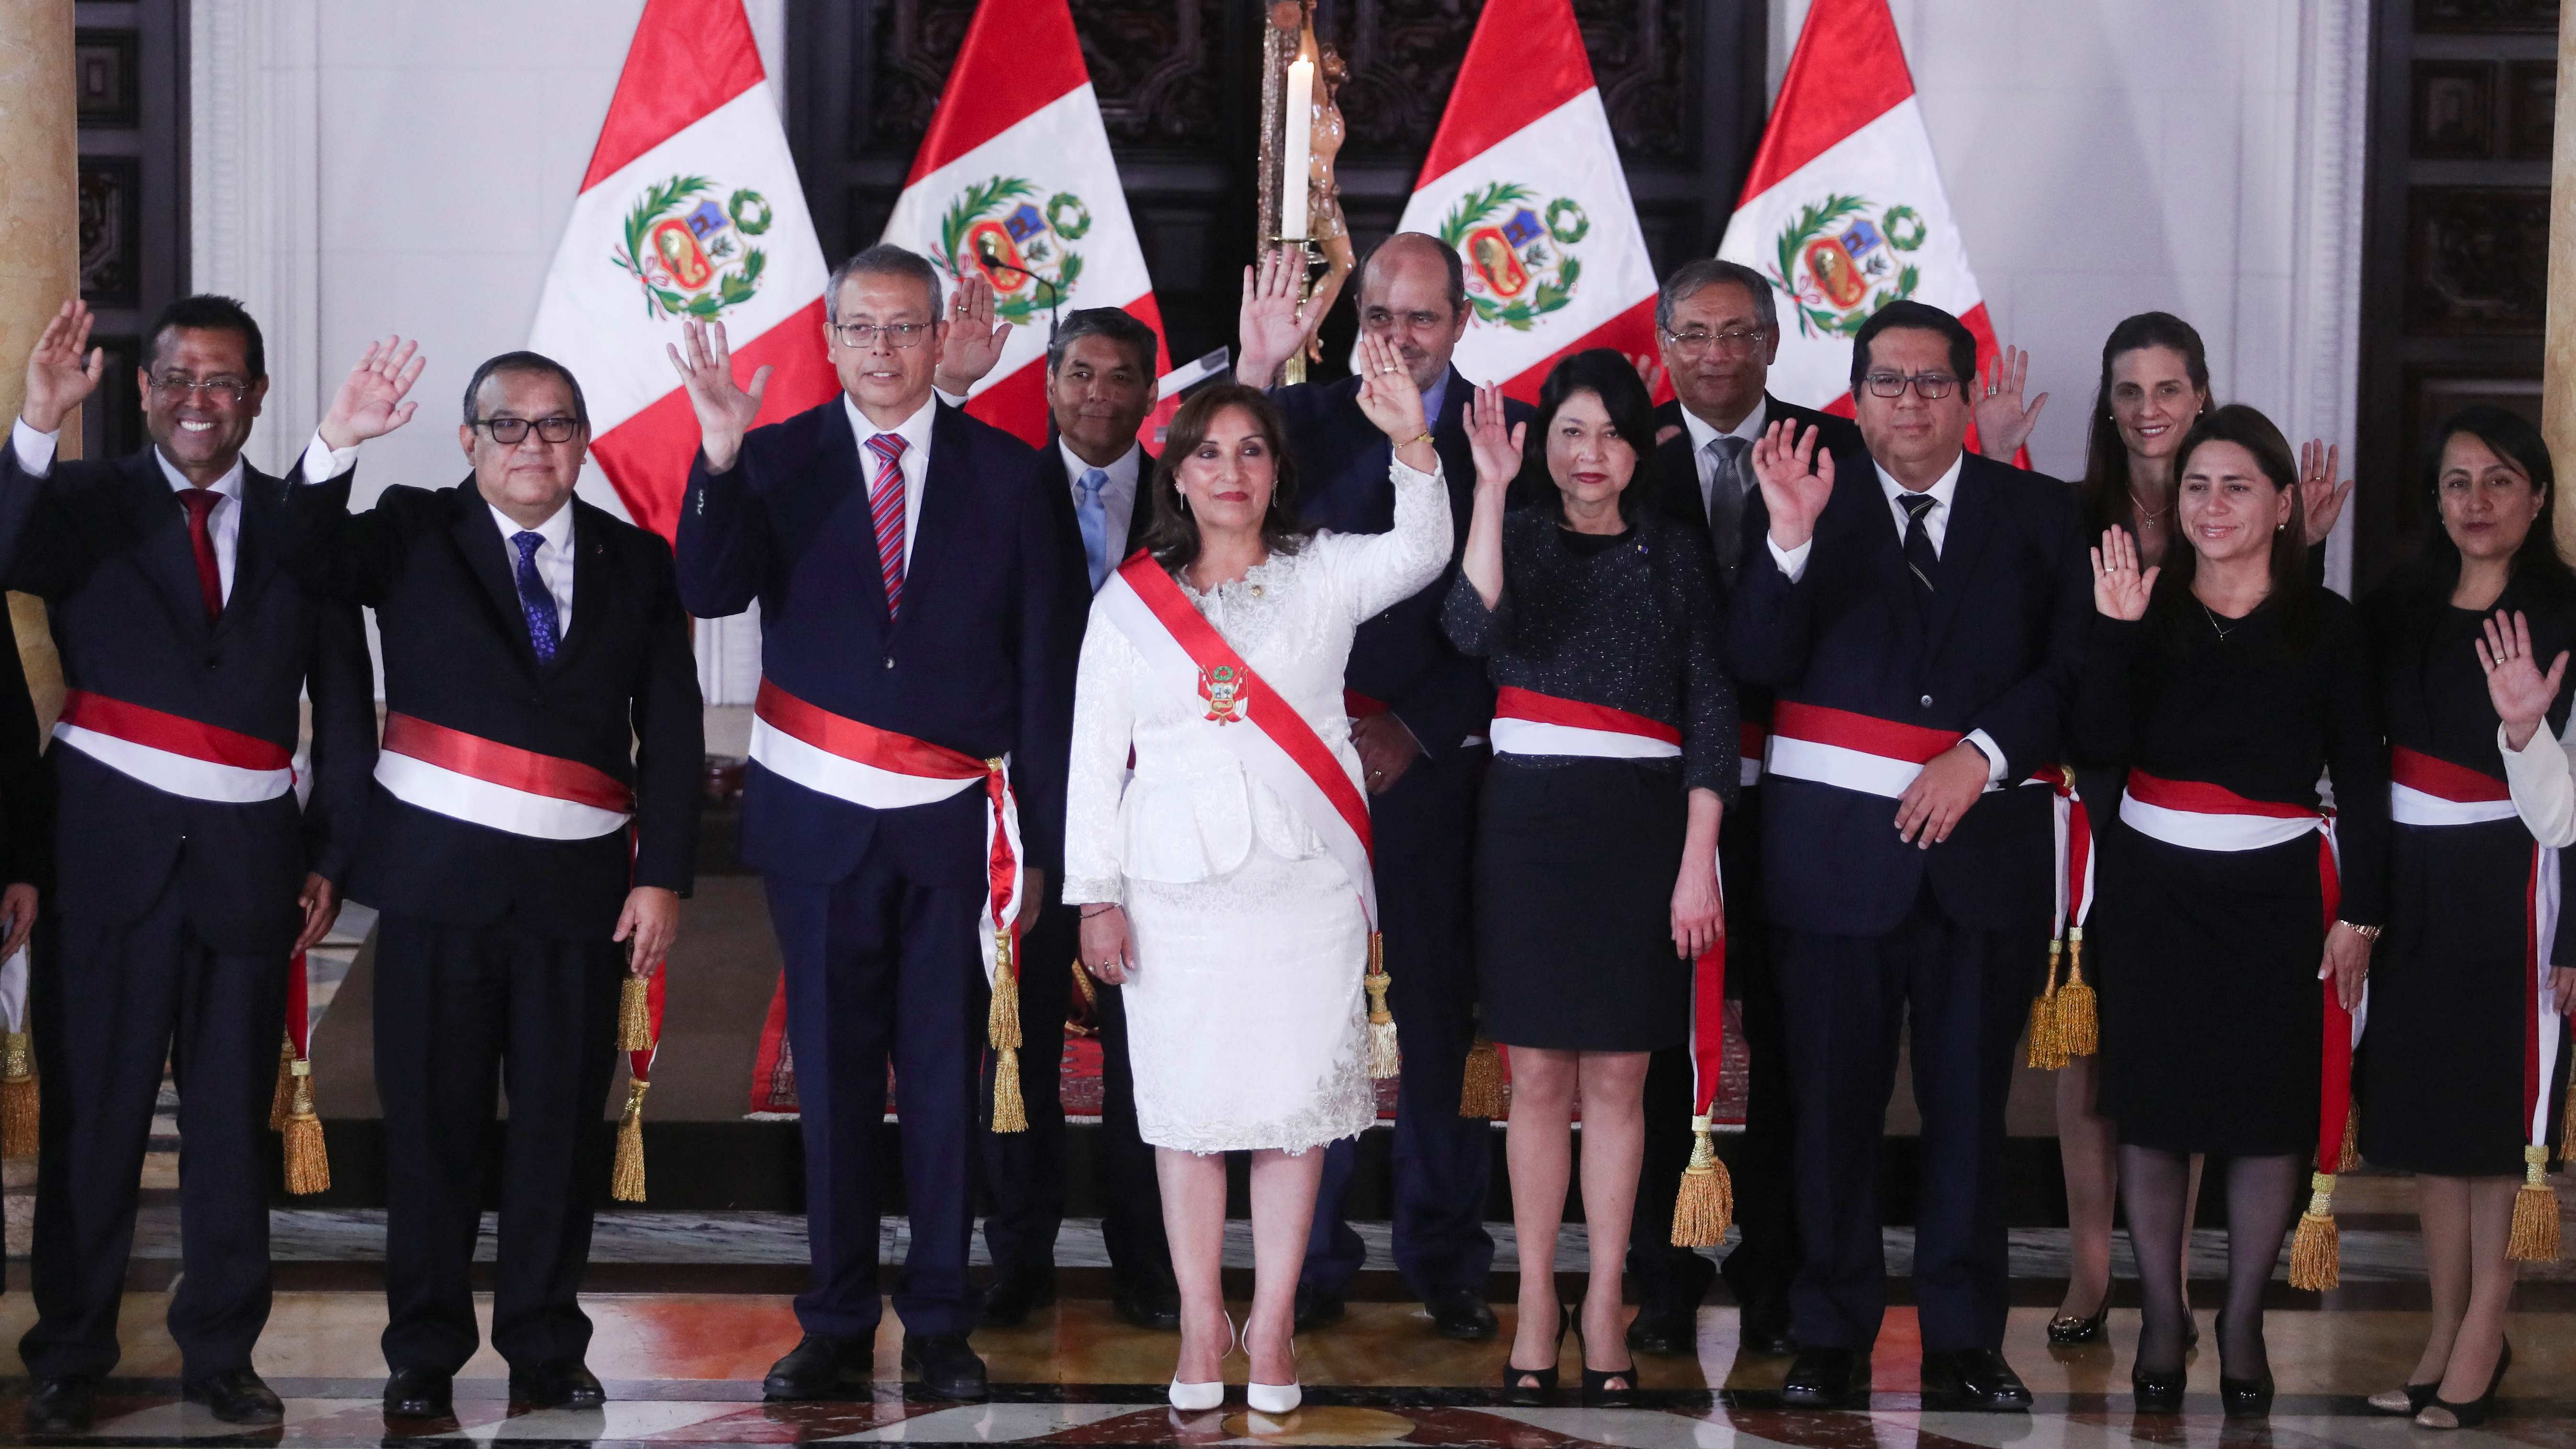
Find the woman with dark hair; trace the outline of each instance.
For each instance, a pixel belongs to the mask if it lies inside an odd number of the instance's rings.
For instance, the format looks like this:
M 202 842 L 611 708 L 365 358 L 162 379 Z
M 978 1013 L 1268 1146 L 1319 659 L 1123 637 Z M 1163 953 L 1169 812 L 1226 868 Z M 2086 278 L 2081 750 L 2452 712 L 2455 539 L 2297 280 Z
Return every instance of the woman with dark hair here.
M 1554 1259 L 1571 1169 L 1570 1120 L 1579 1099 L 1584 1130 L 1582 1197 L 1589 1233 L 1590 1281 L 1579 1318 L 1586 1403 L 1627 1402 L 1636 1386 L 1633 1359 L 1624 1365 L 1622 1273 L 1642 1156 L 1642 1091 L 1650 1052 L 1684 1043 L 1693 1011 L 1693 961 L 1714 945 L 1721 926 L 1716 850 L 1722 807 L 1739 788 L 1734 692 L 1719 663 L 1717 595 L 1704 543 L 1653 507 L 1655 430 L 1650 400 L 1633 367 L 1614 350 L 1576 353 L 1550 372 L 1532 422 L 1506 431 L 1499 392 L 1480 389 L 1469 416 L 1478 473 L 1473 518 L 1443 623 L 1462 653 L 1486 658 L 1499 692 L 1475 858 L 1477 962 L 1485 1034 L 1510 1048 L 1513 1080 L 1507 1141 L 1520 1266 L 1517 1328 L 1503 1383 L 1519 1399 L 1552 1390 L 1566 1314 L 1555 1296 Z M 1504 512 L 1516 481 L 1528 505 Z
M 2509 632 L 2519 618 L 2518 657 L 2527 662 L 2576 645 L 2576 581 L 2553 546 L 2554 470 L 2538 430 L 2505 410 L 2480 405 L 2443 423 L 2424 458 L 2425 490 L 2440 519 L 2417 560 L 2364 602 L 2390 753 L 2392 836 L 2389 924 L 2373 974 L 2372 1010 L 2358 1060 L 2362 1153 L 2373 1165 L 2413 1171 L 2433 1308 L 2426 1346 L 2406 1384 L 2371 1397 L 2371 1407 L 2435 1428 L 2467 1427 L 2485 1419 L 2508 1359 L 2502 1321 L 2515 1276 L 2509 1252 L 2519 1188 L 2546 1180 L 2562 1088 L 2539 1069 L 2563 1060 L 2561 1011 L 2576 988 L 2576 970 L 2550 968 L 2576 959 L 2576 940 L 2549 907 L 2567 899 L 2565 863 L 2517 814 L 2502 752 L 2505 721 L 2490 688 L 2508 674 L 2481 657 L 2489 613 Z M 2543 690 L 2520 738 L 2564 729 L 2571 702 L 2561 679 Z
M 2324 1115 L 2342 1100 L 2341 1055 L 2324 1049 L 2327 1022 L 2356 1007 L 2384 911 L 2387 787 L 2364 639 L 2353 608 L 2309 580 L 2298 469 L 2280 432 L 2255 409 L 2231 404 L 2203 417 L 2178 451 L 2177 548 L 2144 569 L 2127 530 L 2107 529 L 2094 556 L 2098 625 L 2069 723 L 2078 756 L 2128 768 L 2117 819 L 2102 822 L 2095 942 L 2102 958 L 2102 1108 L 2118 1131 L 2121 1194 L 2141 1278 L 2145 1314 L 2132 1379 L 2141 1412 L 2179 1407 L 2189 1311 L 2179 1277 L 2191 1154 L 2225 1156 L 2230 1251 L 2226 1303 L 2217 1320 L 2222 1405 L 2230 1415 L 2267 1413 L 2272 1385 L 2262 1332 L 2262 1303 Z M 2316 782 L 2330 774 L 2340 815 L 2327 838 Z
M 1153 1145 L 1182 1309 L 1182 1343 L 1170 1394 L 1175 1407 L 1204 1411 L 1223 1402 L 1222 1359 L 1231 1350 L 1221 1277 L 1227 1187 L 1222 1152 L 1249 1150 L 1256 1289 L 1244 1333 L 1253 1410 L 1284 1414 L 1299 1402 L 1292 1338 L 1294 1297 L 1324 1157 L 1312 1149 L 1362 1131 L 1374 1120 L 1372 1003 L 1388 982 L 1376 968 L 1367 815 L 1341 687 L 1357 625 L 1431 582 L 1447 563 L 1452 535 L 1448 496 L 1418 396 L 1390 343 L 1363 337 L 1360 406 L 1392 444 L 1395 526 L 1385 534 L 1306 533 L 1294 520 L 1294 478 L 1277 409 L 1258 389 L 1228 384 L 1199 391 L 1175 413 L 1151 491 L 1152 521 L 1141 553 L 1116 570 L 1097 595 L 1081 652 L 1068 783 L 1065 900 L 1080 907 L 1080 963 L 1103 981 L 1123 985 L 1140 1135 Z

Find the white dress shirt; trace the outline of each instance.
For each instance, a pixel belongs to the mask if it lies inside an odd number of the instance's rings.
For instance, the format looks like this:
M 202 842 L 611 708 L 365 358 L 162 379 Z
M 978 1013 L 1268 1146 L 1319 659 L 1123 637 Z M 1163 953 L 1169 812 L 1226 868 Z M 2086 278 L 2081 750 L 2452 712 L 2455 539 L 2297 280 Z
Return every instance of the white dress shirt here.
M 221 499 L 208 513 L 207 528 L 217 563 L 222 600 L 228 602 L 234 584 L 246 467 L 237 458 L 231 468 L 206 490 Z M 20 467 L 31 478 L 47 477 L 59 444 L 59 432 L 39 432 L 21 418 L 14 423 L 12 441 Z M 156 448 L 153 455 L 174 494 L 192 490 L 193 484 Z
M 1766 398 L 1757 398 L 1755 406 L 1735 428 L 1722 432 L 1686 407 L 1681 410 L 1696 470 L 1704 517 L 1714 517 L 1715 460 L 1709 453 L 1709 445 L 1721 436 L 1741 438 L 1747 443 L 1744 486 L 1748 494 L 1758 488 L 1751 474 L 1750 445 L 1759 439 L 1768 422 Z
M 1121 541 L 1126 539 L 1139 497 L 1142 456 L 1141 446 L 1131 446 L 1120 458 L 1101 470 L 1108 480 L 1099 493 L 1104 514 L 1106 546 L 1110 551 L 1110 566 L 1114 569 L 1123 557 Z M 1058 443 L 1073 501 L 1078 511 L 1081 499 L 1080 479 L 1094 467 L 1081 459 L 1059 436 Z
M 519 558 L 515 535 L 526 530 L 540 534 L 544 540 L 533 552 L 533 560 L 540 579 L 554 599 L 556 611 L 556 639 L 559 646 L 568 633 L 573 619 L 574 562 L 573 557 L 573 515 L 569 498 L 547 519 L 530 531 L 493 506 L 491 510 L 500 532 L 509 575 L 515 587 Z
M 898 462 L 906 495 L 904 545 L 904 563 L 907 575 L 917 535 L 934 424 L 939 402 L 936 393 L 926 398 L 916 412 L 892 429 L 880 428 L 870 421 L 845 391 L 843 398 L 845 413 L 853 429 L 866 487 L 871 491 L 880 466 L 877 456 L 866 447 L 868 439 L 889 431 L 901 437 L 907 445 Z

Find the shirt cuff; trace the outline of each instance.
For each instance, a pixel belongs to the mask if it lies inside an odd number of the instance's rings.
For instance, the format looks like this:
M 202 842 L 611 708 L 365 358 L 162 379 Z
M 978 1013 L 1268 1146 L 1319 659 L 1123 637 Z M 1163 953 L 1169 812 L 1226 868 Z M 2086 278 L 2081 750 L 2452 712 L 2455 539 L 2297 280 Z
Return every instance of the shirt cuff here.
M 1813 538 L 1793 549 L 1784 550 L 1766 535 L 1765 544 L 1775 562 L 1785 576 L 1794 584 L 1800 580 L 1813 545 Z
M 964 393 L 953 393 L 934 385 L 934 393 L 943 402 L 955 408 L 962 409 L 967 405 L 968 395 Z
M 359 450 L 356 446 L 343 449 L 331 449 L 317 432 L 302 455 L 298 465 L 304 482 L 308 484 L 329 482 L 350 471 L 354 466 Z
M 41 478 L 47 476 L 58 448 L 59 432 L 39 432 L 21 417 L 15 420 L 12 431 L 12 444 L 21 469 L 32 477 Z
M 1989 773 L 1988 784 L 1992 786 L 2001 783 L 2007 774 L 2008 766 L 2004 753 L 1988 733 L 1982 730 L 1970 732 L 1965 738 L 1965 742 L 1974 746 L 1989 760 Z

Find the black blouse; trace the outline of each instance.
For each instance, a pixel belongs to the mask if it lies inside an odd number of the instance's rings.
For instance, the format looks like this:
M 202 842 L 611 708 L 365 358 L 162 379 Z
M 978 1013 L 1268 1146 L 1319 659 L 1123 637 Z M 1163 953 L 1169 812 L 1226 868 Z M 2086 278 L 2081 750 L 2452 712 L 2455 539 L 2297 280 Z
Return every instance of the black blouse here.
M 2364 926 L 2384 923 L 2387 891 L 2388 779 L 2368 652 L 2355 608 L 2339 595 L 2319 590 L 2314 639 L 2294 649 L 2271 601 L 2239 620 L 2212 619 L 2192 600 L 2182 629 L 2155 616 L 2134 623 L 2098 618 L 2069 724 L 2076 751 L 2086 761 L 2129 766 L 2166 779 L 2212 783 L 2249 799 L 2317 807 L 2320 775 L 2330 776 L 2335 796 L 2341 919 Z
M 1563 529 L 1552 506 L 1513 509 L 1503 522 L 1504 589 L 1490 611 L 1462 571 L 1445 602 L 1444 628 L 1461 653 L 1488 658 L 1493 682 L 1648 717 L 1681 731 L 1684 784 L 1716 791 L 1732 806 L 1739 790 L 1737 705 L 1732 684 L 1720 664 L 1720 607 L 1709 563 L 1684 526 L 1648 511 L 1629 533 L 1601 541 Z

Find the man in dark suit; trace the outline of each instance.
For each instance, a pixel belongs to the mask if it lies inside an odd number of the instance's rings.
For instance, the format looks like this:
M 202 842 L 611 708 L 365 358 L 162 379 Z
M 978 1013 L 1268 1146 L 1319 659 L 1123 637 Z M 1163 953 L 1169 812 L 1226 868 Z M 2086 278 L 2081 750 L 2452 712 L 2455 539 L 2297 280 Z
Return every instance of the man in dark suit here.
M 1497 1324 L 1485 1298 L 1493 1242 L 1483 1223 L 1491 1152 L 1491 1126 L 1459 1115 L 1464 1065 L 1475 1035 L 1476 986 L 1470 925 L 1470 865 L 1493 694 L 1483 663 L 1458 654 L 1439 626 L 1440 609 L 1456 572 L 1454 562 L 1432 585 L 1359 626 L 1345 677 L 1353 734 L 1369 792 L 1384 949 L 1402 1058 L 1393 1158 L 1395 1264 L 1446 1337 L 1490 1338 Z M 1377 246 L 1359 269 L 1360 327 L 1395 344 L 1422 397 L 1449 488 L 1459 546 L 1471 517 L 1475 471 L 1464 418 L 1473 387 L 1450 364 L 1469 319 L 1459 254 L 1425 234 L 1400 232 Z M 1389 442 L 1357 406 L 1359 378 L 1276 389 L 1301 483 L 1295 507 L 1305 523 L 1344 532 L 1385 532 L 1394 520 Z M 1345 1221 L 1343 1203 L 1357 1158 L 1354 1142 L 1330 1146 L 1296 1305 L 1299 1328 L 1334 1320 L 1365 1254 L 1362 1242 Z M 1245 282 L 1238 377 L 1265 386 L 1306 336 L 1291 270 L 1276 253 Z M 1523 423 L 1532 410 L 1516 401 L 1506 406 L 1507 422 Z
M 1793 1212 L 1786 1049 L 1761 888 L 1760 730 L 1767 727 L 1770 701 L 1766 691 L 1740 685 L 1737 699 L 1747 731 L 1743 792 L 1720 837 L 1721 871 L 1726 884 L 1728 994 L 1739 999 L 1750 1058 L 1745 1130 L 1735 1154 L 1736 1219 L 1742 1238 L 1716 1271 L 1697 1251 L 1670 1244 L 1671 1211 L 1689 1153 L 1693 1067 L 1687 1046 L 1655 1053 L 1645 1087 L 1645 1154 L 1627 1261 L 1640 1309 L 1627 1335 L 1632 1348 L 1648 1353 L 1689 1354 L 1697 1351 L 1697 1309 L 1717 1271 L 1723 1271 L 1739 1307 L 1741 1348 L 1752 1353 L 1794 1354 L 1787 1292 L 1798 1261 Z M 1773 291 L 1759 272 L 1713 257 L 1685 263 L 1662 283 L 1656 304 L 1660 359 L 1677 397 L 1658 408 L 1657 505 L 1710 540 L 1722 596 L 1733 591 L 1744 539 L 1768 527 L 1750 465 L 1751 444 L 1777 421 L 1817 430 L 1820 447 L 1845 457 L 1865 452 L 1860 433 L 1850 420 L 1786 403 L 1766 392 L 1767 371 L 1780 341 Z
M 1050 340 L 1045 376 L 1052 434 L 1038 461 L 1041 485 L 1070 500 L 1077 529 L 1068 540 L 1094 592 L 1144 534 L 1155 459 L 1136 439 L 1156 399 L 1157 335 L 1122 309 L 1103 307 L 1068 312 Z M 1022 947 L 1031 968 L 1020 981 L 1024 1060 L 1033 1067 L 1020 1076 L 1029 1130 L 984 1133 L 982 1160 L 995 1208 L 984 1220 L 994 1276 L 983 1297 L 980 1322 L 989 1327 L 1012 1327 L 1055 1298 L 1053 1250 L 1065 1199 L 1061 1073 L 1037 1066 L 1059 1060 L 1075 977 L 1079 910 L 1052 899 L 1042 902 Z M 1138 1135 L 1121 987 L 1094 981 L 1095 1017 L 1102 1050 L 1103 1102 L 1094 1160 L 1116 1312 L 1140 1328 L 1177 1329 L 1180 1309 L 1162 1222 L 1154 1156 Z M 957 289 L 936 384 L 942 399 L 958 406 L 998 357 L 998 335 L 981 321 L 990 311 L 990 287 L 972 274 Z M 988 1066 L 984 1094 L 989 1105 L 996 1060 Z
M 401 401 L 421 369 L 408 343 L 369 347 L 320 425 L 328 458 L 308 457 L 290 494 L 290 565 L 318 592 L 375 609 L 385 663 L 386 727 L 350 893 L 375 908 L 376 1078 L 385 1113 L 388 1200 L 384 1411 L 405 1419 L 450 1413 L 453 1377 L 479 1345 L 470 1274 L 482 1194 L 480 1159 L 503 1080 L 509 1088 L 491 1343 L 510 1365 L 511 1397 L 545 1407 L 596 1408 L 605 1393 L 584 1362 L 592 1325 L 577 1303 L 609 1141 L 603 1111 L 615 1064 L 621 982 L 658 970 L 677 931 L 678 901 L 692 884 L 703 751 L 701 694 L 667 544 L 573 497 L 590 432 L 582 391 L 566 368 L 532 351 L 487 360 L 468 381 L 458 437 L 473 474 L 447 490 L 388 487 L 367 514 L 347 512 L 358 445 L 405 423 L 417 405 Z
M 830 1398 L 870 1380 L 880 1308 L 877 1280 L 880 1131 L 889 1054 L 901 1083 L 902 1180 L 911 1210 L 913 1246 L 894 1304 L 904 1323 L 904 1357 L 938 1398 L 983 1398 L 987 1372 L 966 1341 L 978 1315 L 967 1281 L 970 1170 L 990 979 L 1003 980 L 988 918 L 1044 898 L 1062 849 L 1064 772 L 1085 593 L 1066 493 L 1043 485 L 1033 449 L 933 397 L 933 372 L 944 334 L 938 273 L 918 255 L 882 244 L 845 261 L 826 286 L 828 347 L 845 395 L 772 426 L 752 430 L 767 369 L 738 386 L 720 326 L 689 327 L 687 357 L 674 351 L 703 433 L 677 537 L 683 599 L 702 617 L 762 604 L 764 677 L 744 801 L 743 858 L 762 872 L 784 962 L 789 1042 L 798 1068 L 814 1285 L 795 1305 L 806 1337 L 772 1369 L 763 1390 L 772 1399 Z M 992 886 L 989 837 L 1014 791 L 1024 876 L 1006 905 Z M 1054 1070 L 1021 1050 L 1021 1081 Z
M 2030 1395 L 1999 1353 L 2007 1305 L 2002 1159 L 2004 1102 L 2031 983 L 2029 931 L 2050 910 L 2051 798 L 2017 783 L 2052 762 L 2092 607 L 2072 494 L 2056 481 L 1963 453 L 1976 344 L 1953 316 L 1906 300 L 1874 313 L 1856 338 L 1851 381 L 1867 455 L 1838 459 L 1777 425 L 1752 452 L 1768 526 L 1746 545 L 1730 607 L 1729 654 L 1738 677 L 1776 692 L 1762 847 L 1789 1045 L 1802 1258 L 1791 1301 L 1799 1352 L 1783 1387 L 1793 1405 L 1834 1407 L 1862 1385 L 1886 1300 L 1876 1165 L 1902 1025 L 1909 1025 L 1913 1078 L 1924 1119 L 1915 1270 L 1927 1398 L 1976 1408 L 2026 1410 Z
M 34 964 L 30 1009 L 43 1106 L 32 1276 L 39 1317 L 19 1346 L 35 1385 L 24 1412 L 31 1433 L 70 1433 L 88 1427 L 97 1383 L 119 1360 L 118 1319 L 142 1165 L 165 1062 L 177 1078 L 187 1151 L 180 1184 L 184 1271 L 168 1309 L 187 1396 L 233 1424 L 278 1424 L 281 1404 L 250 1366 L 270 1306 L 265 1125 L 277 1067 L 291 957 L 329 929 L 356 838 L 374 740 L 371 669 L 356 609 L 323 602 L 281 569 L 285 524 L 280 484 L 240 458 L 267 392 L 258 325 L 231 299 L 199 295 L 172 304 L 155 323 L 141 386 L 151 447 L 114 463 L 57 461 L 57 429 L 102 375 L 85 306 L 66 304 L 30 357 L 26 402 L 0 466 L 0 581 L 45 598 L 69 693 L 47 762 L 57 790 L 55 921 Z M 296 760 L 304 696 L 312 703 L 308 801 L 298 805 Z

